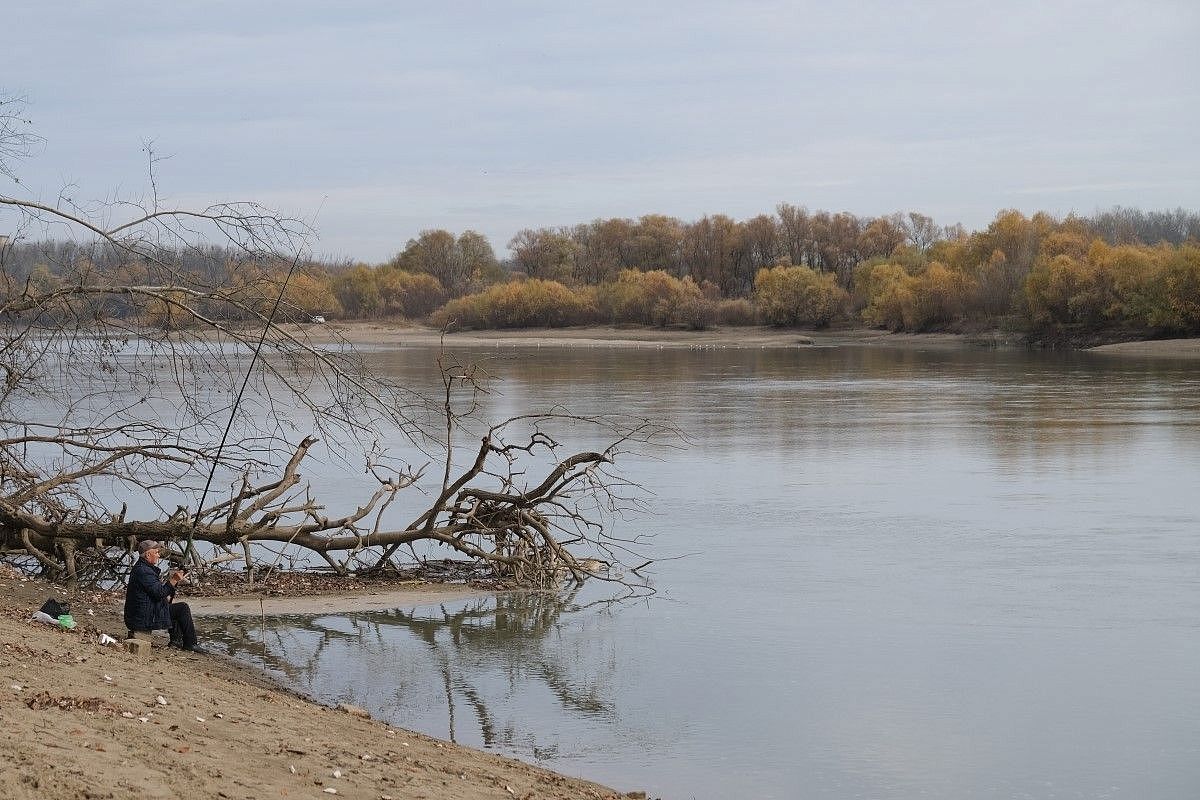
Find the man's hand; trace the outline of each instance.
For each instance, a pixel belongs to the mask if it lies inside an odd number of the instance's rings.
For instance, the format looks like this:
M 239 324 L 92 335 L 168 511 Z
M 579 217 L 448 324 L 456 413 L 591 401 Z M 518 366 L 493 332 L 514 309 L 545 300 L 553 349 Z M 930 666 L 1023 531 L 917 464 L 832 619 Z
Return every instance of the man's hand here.
M 186 574 L 181 570 L 172 570 L 168 576 L 168 580 L 171 585 L 175 586 L 186 580 Z

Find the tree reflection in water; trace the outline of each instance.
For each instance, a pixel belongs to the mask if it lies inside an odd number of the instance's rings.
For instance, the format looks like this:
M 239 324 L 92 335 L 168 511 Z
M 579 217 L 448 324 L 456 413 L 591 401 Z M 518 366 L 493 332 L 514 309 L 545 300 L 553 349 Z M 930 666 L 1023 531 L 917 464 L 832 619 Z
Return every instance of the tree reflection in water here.
M 540 760 L 562 757 L 562 736 L 553 734 L 553 728 L 616 723 L 617 709 L 612 699 L 616 662 L 613 642 L 608 636 L 576 635 L 595 615 L 608 613 L 608 603 L 577 604 L 577 591 L 561 595 L 546 593 L 511 593 L 468 600 L 460 604 L 341 614 L 203 618 L 204 634 L 216 650 L 255 665 L 324 702 L 352 702 L 368 708 L 379 718 L 465 743 L 529 754 Z M 547 724 L 547 717 L 557 717 L 557 724 Z

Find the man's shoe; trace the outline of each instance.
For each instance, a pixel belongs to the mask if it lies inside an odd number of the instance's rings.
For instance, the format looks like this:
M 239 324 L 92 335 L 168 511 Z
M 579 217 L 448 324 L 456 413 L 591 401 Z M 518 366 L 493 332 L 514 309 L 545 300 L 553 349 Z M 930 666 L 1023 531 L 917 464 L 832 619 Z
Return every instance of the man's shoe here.
M 210 654 L 208 650 L 199 645 L 195 645 L 188 647 L 182 647 L 185 651 L 197 654 L 205 655 Z

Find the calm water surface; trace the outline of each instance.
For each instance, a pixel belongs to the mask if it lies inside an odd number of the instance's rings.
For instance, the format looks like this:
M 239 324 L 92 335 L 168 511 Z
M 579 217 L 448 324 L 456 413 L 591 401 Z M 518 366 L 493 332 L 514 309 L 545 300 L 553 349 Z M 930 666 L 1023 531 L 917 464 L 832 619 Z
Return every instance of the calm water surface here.
M 264 631 L 257 620 L 209 620 L 210 633 L 233 651 L 322 699 L 360 703 L 397 725 L 512 755 L 625 789 L 643 788 L 666 798 L 1182 798 L 1200 795 L 1200 372 L 1191 364 L 1021 352 L 888 350 L 865 347 L 782 350 L 534 349 L 472 350 L 500 379 L 489 413 L 496 416 L 562 403 L 580 412 L 621 411 L 675 421 L 695 440 L 692 447 L 625 465 L 632 477 L 653 489 L 655 514 L 620 521 L 621 535 L 654 534 L 653 552 L 681 558 L 657 564 L 655 600 L 613 606 L 603 585 L 563 598 L 515 595 L 375 613 L 275 619 Z M 374 353 L 376 362 L 419 385 L 435 383 L 429 349 Z M 347 475 L 326 483 L 349 503 L 362 499 Z

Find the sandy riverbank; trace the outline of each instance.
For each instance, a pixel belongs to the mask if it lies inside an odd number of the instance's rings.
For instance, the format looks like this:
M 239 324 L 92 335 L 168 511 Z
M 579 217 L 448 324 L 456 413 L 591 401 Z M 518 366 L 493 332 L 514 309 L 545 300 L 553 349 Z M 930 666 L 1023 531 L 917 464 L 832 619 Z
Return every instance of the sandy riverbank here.
M 340 322 L 318 325 L 289 326 L 294 330 L 301 331 L 313 341 L 324 342 L 341 340 L 360 345 L 379 346 L 429 346 L 444 341 L 448 347 L 463 346 L 615 347 L 697 348 L 716 347 L 758 349 L 856 345 L 883 346 L 965 347 L 976 344 L 970 337 L 946 333 L 912 334 L 866 329 L 853 329 L 830 331 L 805 331 L 764 327 L 730 327 L 700 331 L 633 326 L 586 326 L 565 328 L 476 331 L 446 334 L 444 339 L 440 331 L 418 326 L 380 322 Z
M 0 797 L 24 800 L 70 798 L 304 798 L 336 797 L 427 800 L 615 798 L 623 796 L 599 785 L 549 772 L 517 761 L 439 741 L 340 710 L 325 708 L 274 686 L 248 668 L 217 658 L 157 648 L 144 660 L 95 643 L 99 631 L 120 635 L 120 595 L 84 594 L 72 599 L 72 612 L 80 626 L 70 632 L 27 620 L 48 596 L 63 594 L 44 583 L 20 580 L 0 564 L 0 768 Z M 350 609 L 363 599 L 339 600 L 327 596 L 308 599 Z M 197 598 L 197 606 L 212 611 L 236 600 Z M 435 588 L 423 596 L 446 597 Z
M 568 328 L 477 331 L 447 334 L 444 339 L 439 331 L 401 323 L 369 322 L 340 322 L 294 327 L 319 343 L 340 340 L 367 346 L 435 346 L 443 340 L 447 346 L 487 346 L 675 348 L 685 349 L 722 348 L 890 347 L 918 349 L 967 349 L 983 347 L 1023 347 L 1020 335 L 994 332 L 967 334 L 943 333 L 895 333 L 873 329 L 858 329 L 807 331 L 766 327 L 731 327 L 702 331 L 693 331 L 631 326 L 588 326 Z M 1089 348 L 1087 352 L 1119 357 L 1200 360 L 1200 338 L 1125 342 Z
M 1103 345 L 1091 348 L 1087 352 L 1108 356 L 1139 358 L 1158 358 L 1180 360 L 1200 360 L 1200 338 L 1190 339 L 1154 340 L 1126 342 Z

